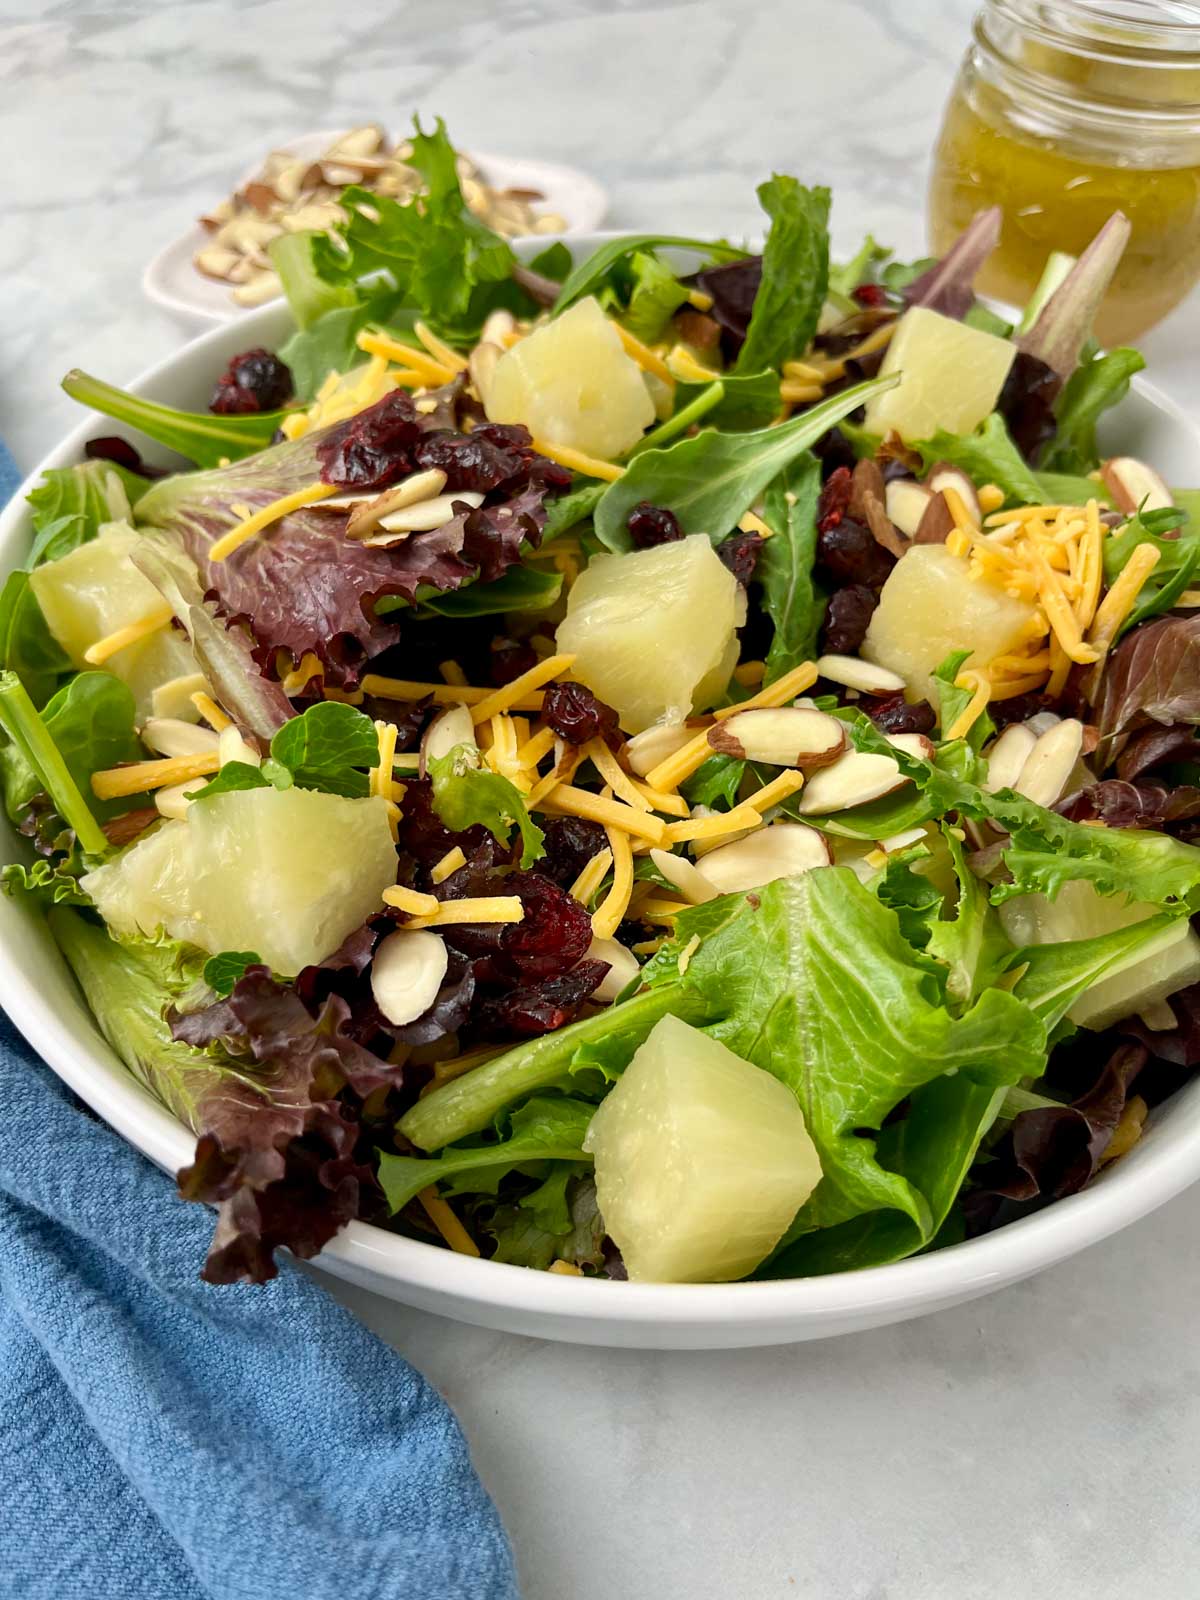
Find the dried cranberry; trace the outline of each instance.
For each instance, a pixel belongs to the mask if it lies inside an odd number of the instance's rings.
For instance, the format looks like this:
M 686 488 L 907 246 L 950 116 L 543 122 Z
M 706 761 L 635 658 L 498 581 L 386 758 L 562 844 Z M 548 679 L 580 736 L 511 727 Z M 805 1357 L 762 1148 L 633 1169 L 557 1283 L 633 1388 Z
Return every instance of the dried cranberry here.
M 886 307 L 889 303 L 887 291 L 881 285 L 873 283 L 864 283 L 855 287 L 852 291 L 852 296 L 859 305 L 867 308 Z
M 535 666 L 539 657 L 529 644 L 506 638 L 497 638 L 492 642 L 489 669 L 490 681 L 497 687 L 504 686 Z
M 644 501 L 635 506 L 627 517 L 627 528 L 635 548 L 643 549 L 682 539 L 684 535 L 676 517 L 670 510 Z
M 331 430 L 316 447 L 323 482 L 349 488 L 382 488 L 413 469 L 411 448 L 421 436 L 422 429 L 411 398 L 406 391 L 396 390 L 366 410 Z
M 823 484 L 819 498 L 817 512 L 817 529 L 822 533 L 838 526 L 846 515 L 853 490 L 852 471 L 848 466 L 843 465 L 835 468 Z
M 936 715 L 931 705 L 923 700 L 910 704 L 905 700 L 903 692 L 884 697 L 866 698 L 857 703 L 880 729 L 887 733 L 932 733 L 936 726 Z
M 469 858 L 492 838 L 488 830 L 478 825 L 458 833 L 447 830 L 434 810 L 432 803 L 432 786 L 428 780 L 407 780 L 398 841 L 399 847 L 424 866 L 432 866 L 458 844 Z
M 551 879 L 561 887 L 569 888 L 589 861 L 607 846 L 607 836 L 601 824 L 581 818 L 564 816 L 551 818 L 544 825 L 544 855 L 536 864 L 533 870 Z
M 857 460 L 856 453 L 840 428 L 835 426 L 827 431 L 812 447 L 813 451 L 820 463 L 823 480 L 827 481 L 837 471 L 843 468 L 848 472 L 852 472 Z
M 878 600 L 874 591 L 861 584 L 853 584 L 834 593 L 827 608 L 822 634 L 822 653 L 855 654 L 862 644 Z
M 290 369 L 274 354 L 262 348 L 255 348 L 234 357 L 218 382 L 208 409 L 217 414 L 243 414 L 273 411 L 285 405 L 293 393 L 293 381 Z
M 520 987 L 486 1001 L 478 1010 L 472 1032 L 475 1037 L 493 1037 L 506 1035 L 535 1036 L 553 1031 L 574 1020 L 581 1005 L 595 990 L 608 972 L 609 964 L 601 961 L 586 960 L 580 962 L 572 971 L 543 980 L 539 983 Z
M 584 957 L 591 942 L 591 925 L 588 911 L 548 877 L 530 872 L 510 874 L 504 881 L 503 892 L 518 895 L 524 907 L 524 918 L 520 923 L 504 925 L 497 962 L 517 976 L 534 979 L 556 976 L 571 969 Z
M 739 583 L 746 587 L 752 581 L 760 552 L 765 541 L 758 533 L 739 531 L 729 536 L 716 547 L 717 555 L 733 574 Z
M 859 584 L 876 590 L 881 589 L 897 559 L 879 544 L 866 526 L 843 514 L 839 514 L 837 522 L 819 528 L 817 544 L 817 563 L 838 585 Z
M 490 439 L 485 428 L 478 428 L 468 435 L 447 430 L 427 434 L 418 441 L 412 452 L 413 464 L 424 469 L 439 469 L 446 473 L 446 492 L 464 490 L 485 493 L 523 473 L 528 464 L 525 455 Z
M 581 745 L 596 737 L 607 737 L 618 731 L 618 713 L 601 701 L 583 684 L 572 682 L 552 683 L 546 690 L 542 710 L 542 720 L 570 744 Z
M 156 479 L 167 475 L 167 469 L 155 467 L 145 462 L 136 449 L 126 440 L 118 436 L 108 436 L 88 441 L 84 447 L 85 457 L 90 460 L 106 460 L 147 479 Z

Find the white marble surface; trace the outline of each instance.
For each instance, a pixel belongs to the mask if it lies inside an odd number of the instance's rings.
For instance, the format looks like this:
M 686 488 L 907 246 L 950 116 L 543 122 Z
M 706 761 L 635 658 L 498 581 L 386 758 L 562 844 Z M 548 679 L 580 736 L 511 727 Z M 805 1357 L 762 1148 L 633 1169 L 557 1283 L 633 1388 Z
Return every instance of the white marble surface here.
M 474 1331 L 342 1289 L 343 1297 L 434 1380 L 459 1412 L 514 1538 L 529 1600 L 1009 1600 L 1022 1595 L 1178 1600 L 1195 1595 L 1200 1512 L 1193 1485 L 1200 1414 L 1198 1359 L 1200 1193 L 1192 1193 L 1119 1237 L 1025 1286 L 919 1323 L 815 1346 L 706 1356 L 591 1351 Z M 837 244 L 849 249 L 867 227 L 906 254 L 923 247 L 924 163 L 972 11 L 972 0 L 419 0 L 334 6 L 314 0 L 62 3 L 0 0 L 0 197 L 0 432 L 28 468 L 72 418 L 56 380 L 72 364 L 121 381 L 178 345 L 184 331 L 139 298 L 141 266 L 263 148 L 309 127 L 440 111 L 460 142 L 586 165 L 614 192 L 613 224 L 738 232 L 757 227 L 753 185 L 775 167 L 834 184 Z M 1200 311 L 1194 302 L 1144 342 L 1156 377 L 1181 400 L 1199 404 Z

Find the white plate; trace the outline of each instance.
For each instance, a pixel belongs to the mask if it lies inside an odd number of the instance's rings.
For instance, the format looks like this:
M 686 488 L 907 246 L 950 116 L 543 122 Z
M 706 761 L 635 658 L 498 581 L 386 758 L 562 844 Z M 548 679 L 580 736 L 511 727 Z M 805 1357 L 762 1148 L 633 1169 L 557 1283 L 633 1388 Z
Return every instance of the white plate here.
M 722 1285 L 624 1284 L 538 1272 L 476 1260 L 355 1222 L 319 1256 L 320 1268 L 393 1299 L 477 1325 L 539 1337 L 618 1347 L 686 1349 L 756 1346 L 819 1338 L 894 1323 L 970 1300 L 1063 1260 L 1155 1209 L 1200 1177 L 1200 1078 L 1156 1111 L 1136 1149 L 1085 1191 L 982 1238 L 886 1267 L 813 1279 Z M 98 1114 L 159 1165 L 173 1172 L 190 1159 L 193 1141 L 177 1121 L 135 1084 L 101 1036 L 41 918 L 33 909 L 0 896 L 0 1000 L 16 1024 L 56 1071 Z M 278 303 L 252 312 L 235 326 L 212 330 L 152 369 L 130 387 L 152 399 L 201 410 L 228 358 L 249 343 L 273 347 L 291 331 L 286 307 Z M 1130 394 L 1105 422 L 1108 448 L 1146 457 L 1178 485 L 1200 479 L 1200 434 L 1185 413 L 1150 384 L 1135 377 Z M 45 459 L 0 518 L 0 575 L 22 562 L 32 531 L 23 497 L 46 469 L 78 461 L 85 440 L 113 430 L 103 418 L 87 418 Z M 574 241 L 576 255 L 584 255 L 607 235 Z M 8 856 L 25 855 L 25 846 L 8 831 Z M 531 255 L 538 247 L 528 240 L 519 253 Z M 150 458 L 163 459 L 163 451 L 148 445 Z
M 602 186 L 581 170 L 557 163 L 471 151 L 470 157 L 491 187 L 533 189 L 545 196 L 536 209 L 561 215 L 568 225 L 562 234 L 534 235 L 543 245 L 558 237 L 571 237 L 596 231 L 608 210 L 609 196 Z M 240 321 L 251 313 L 232 299 L 232 287 L 207 278 L 195 269 L 193 256 L 209 242 L 211 236 L 197 223 L 162 249 L 144 269 L 142 289 L 150 300 L 194 324 Z M 279 147 L 310 160 L 324 153 L 345 129 L 312 133 Z M 230 192 L 252 179 L 261 168 L 261 158 L 231 188 Z

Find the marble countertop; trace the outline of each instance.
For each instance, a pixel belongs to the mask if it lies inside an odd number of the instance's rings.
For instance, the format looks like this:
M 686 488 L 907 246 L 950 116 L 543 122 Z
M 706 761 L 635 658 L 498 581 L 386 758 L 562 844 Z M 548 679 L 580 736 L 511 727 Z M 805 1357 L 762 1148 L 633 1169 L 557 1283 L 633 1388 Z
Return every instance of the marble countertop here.
M 458 1326 L 337 1285 L 334 1290 L 431 1377 L 459 1412 L 513 1537 L 529 1600 L 1010 1600 L 1014 1594 L 1168 1600 L 1194 1595 L 1200 1514 L 1193 1484 L 1200 1413 L 1198 1361 L 1200 1190 L 1071 1262 L 993 1298 L 895 1329 L 778 1350 L 674 1355 L 562 1347 Z M 973 9 L 972 0 L 607 0 L 366 0 L 337 9 L 314 0 L 196 0 L 170 7 L 147 0 L 9 0 L 0 10 L 0 147 L 6 151 L 0 257 L 0 433 L 28 469 L 75 418 L 56 381 L 73 364 L 120 382 L 177 347 L 186 331 L 140 297 L 142 265 L 269 145 L 310 128 L 439 112 L 461 143 L 569 162 L 590 169 L 613 193 L 612 225 L 749 233 L 759 226 L 753 188 L 773 167 L 834 185 L 836 245 L 850 250 L 866 227 L 905 255 L 921 252 L 926 159 Z M 1143 342 L 1155 378 L 1183 403 L 1200 406 L 1200 307 L 1195 300 Z

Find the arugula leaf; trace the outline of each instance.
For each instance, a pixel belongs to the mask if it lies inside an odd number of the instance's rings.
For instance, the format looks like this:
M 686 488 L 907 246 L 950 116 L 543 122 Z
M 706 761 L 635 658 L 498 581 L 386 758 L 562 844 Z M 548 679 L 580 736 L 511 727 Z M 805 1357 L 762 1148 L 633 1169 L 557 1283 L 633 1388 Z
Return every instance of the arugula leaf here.
M 965 661 L 969 658 L 971 650 L 951 652 L 934 672 L 933 677 L 938 686 L 939 708 L 939 731 L 944 740 L 947 736 L 947 731 L 970 703 L 974 693 L 970 689 L 957 686 L 956 679 Z M 967 744 L 977 752 L 989 741 L 997 729 L 986 710 L 972 725 L 966 736 Z
M 378 1174 L 391 1214 L 397 1213 L 425 1187 L 454 1176 L 458 1192 L 471 1185 L 463 1177 L 492 1169 L 492 1183 L 497 1168 L 508 1171 L 527 1162 L 545 1160 L 587 1162 L 582 1143 L 596 1106 L 591 1103 L 564 1097 L 534 1096 L 512 1115 L 509 1136 L 496 1144 L 444 1150 L 437 1158 L 418 1158 L 381 1153 Z M 539 1225 L 545 1226 L 544 1212 Z
M 562 534 L 591 517 L 608 487 L 606 482 L 586 482 L 548 502 L 548 513 L 542 539 L 542 549 Z
M 764 429 L 770 425 L 780 410 L 779 376 L 774 370 L 749 374 L 725 373 L 720 377 L 721 397 L 708 414 L 711 424 L 730 431 L 750 431 Z M 680 383 L 676 387 L 677 406 L 681 409 L 694 402 L 696 396 L 705 392 L 703 385 Z M 634 454 L 641 446 L 635 446 Z
M 653 343 L 661 337 L 674 312 L 687 301 L 689 291 L 672 271 L 651 251 L 639 251 L 634 254 L 630 263 L 633 283 L 627 306 L 621 316 L 621 321 L 631 334 L 647 343 Z
M 996 885 L 990 894 L 993 905 L 1023 893 L 1043 893 L 1052 899 L 1065 882 L 1088 880 L 1101 895 L 1121 894 L 1164 907 L 1186 903 L 1200 887 L 1200 849 L 1157 832 L 1095 827 L 1070 821 L 1005 789 L 991 795 L 941 762 L 930 763 L 888 743 L 866 716 L 859 715 L 849 732 L 857 749 L 891 755 L 940 817 L 954 811 L 974 820 L 996 820 L 1011 836 L 1002 856 L 1013 881 Z
M 575 267 L 567 277 L 551 312 L 556 317 L 577 300 L 602 289 L 609 281 L 613 273 L 636 255 L 666 247 L 674 247 L 702 252 L 710 262 L 744 259 L 748 252 L 719 241 L 703 240 L 685 236 L 654 234 L 635 234 L 608 241 Z
M 633 548 L 626 524 L 629 513 L 642 500 L 673 510 L 685 534 L 703 532 L 717 545 L 781 471 L 833 426 L 872 396 L 894 386 L 897 376 L 874 379 L 845 390 L 788 422 L 761 431 L 731 435 L 707 430 L 660 450 L 649 450 L 633 458 L 621 478 L 607 486 L 595 510 L 596 535 L 608 549 L 619 552 Z
M 1200 525 L 1191 526 L 1182 532 L 1177 531 L 1187 519 L 1185 511 L 1174 508 L 1140 511 L 1117 534 L 1105 538 L 1103 545 L 1104 578 L 1106 586 L 1111 586 L 1139 545 L 1150 543 L 1160 551 L 1160 559 L 1143 586 L 1134 606 L 1118 630 L 1118 638 L 1146 619 L 1171 609 L 1181 595 L 1190 585 L 1200 563 Z
M 1011 438 L 1001 414 L 993 412 L 973 434 L 960 435 L 939 431 L 928 440 L 914 443 L 911 447 L 922 456 L 923 471 L 929 471 L 937 462 L 945 461 L 962 468 L 975 483 L 994 483 L 1004 491 L 1007 502 L 1022 504 L 1041 504 L 1042 490 L 1037 478 L 1025 462 Z
M 521 867 L 528 868 L 545 853 L 543 831 L 531 820 L 521 795 L 512 783 L 501 775 L 481 768 L 477 752 L 464 745 L 457 745 L 444 757 L 431 759 L 427 765 L 432 782 L 434 811 L 451 832 L 461 832 L 475 824 L 487 827 L 499 844 L 506 844 L 513 825 L 519 829 L 523 845 Z
M 1139 352 L 1130 348 L 1119 348 L 1105 353 L 1097 353 L 1077 366 L 1060 393 L 1055 409 L 1057 426 L 1055 434 L 1043 451 L 1041 465 L 1049 470 L 1084 474 L 1095 468 L 1100 460 L 1096 439 L 1097 421 L 1103 412 L 1123 399 L 1128 391 L 1131 377 L 1145 367 L 1145 360 Z
M 136 429 L 203 468 L 217 468 L 226 460 L 239 460 L 268 446 L 287 412 L 279 411 L 227 416 L 188 412 L 157 403 L 112 386 L 75 368 L 61 382 L 66 393 L 81 404 Z
M 689 779 L 682 784 L 680 791 L 689 804 L 715 808 L 715 802 L 723 799 L 727 810 L 737 804 L 737 797 L 746 767 L 744 760 L 725 755 L 714 755 L 706 760 Z
M 370 718 L 355 708 L 332 700 L 315 704 L 283 726 L 271 741 L 271 757 L 291 773 L 296 786 L 354 798 L 364 797 L 370 792 L 366 773 L 355 769 L 372 767 L 378 759 L 378 735 Z
M 57 812 L 75 833 L 81 849 L 89 856 L 104 856 L 109 850 L 108 841 L 83 796 L 63 757 L 19 678 L 13 671 L 1 671 L 0 676 L 0 725 L 36 775 L 40 788 L 46 792 Z
M 756 374 L 765 369 L 778 368 L 785 359 L 803 353 L 815 332 L 826 296 L 829 268 L 829 227 L 830 191 L 826 188 L 806 188 L 793 177 L 776 174 L 756 190 L 761 204 L 772 219 L 763 254 L 762 273 L 746 337 L 735 364 L 735 372 Z
M 766 661 L 765 680 L 768 684 L 815 654 L 818 636 L 826 601 L 815 585 L 813 574 L 817 542 L 817 511 L 821 482 L 820 463 L 810 451 L 794 459 L 767 487 L 762 515 L 774 534 L 761 549 L 755 578 L 762 585 L 762 605 L 775 627 Z
M 228 996 L 245 973 L 248 967 L 262 964 L 261 957 L 253 951 L 224 951 L 213 956 L 205 962 L 203 969 L 203 981 L 221 997 Z

